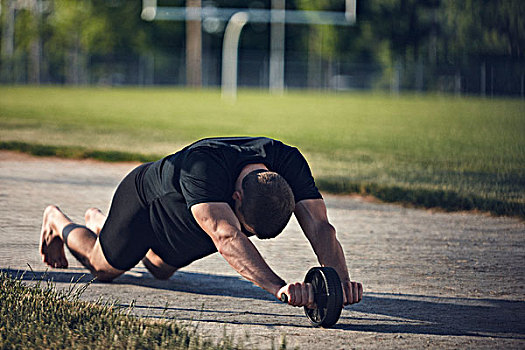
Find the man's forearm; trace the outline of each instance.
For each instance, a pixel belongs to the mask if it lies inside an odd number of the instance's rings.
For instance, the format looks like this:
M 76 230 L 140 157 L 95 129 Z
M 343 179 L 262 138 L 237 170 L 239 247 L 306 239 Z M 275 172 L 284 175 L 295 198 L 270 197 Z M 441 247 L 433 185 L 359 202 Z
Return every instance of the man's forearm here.
M 245 278 L 249 280 L 276 296 L 280 288 L 285 284 L 283 280 L 272 271 L 253 244 L 241 231 L 241 226 L 230 207 L 225 203 L 202 203 L 192 206 L 191 210 L 197 222 L 212 239 L 219 252 L 234 269 Z
M 295 214 L 303 231 L 310 242 L 313 249 L 321 265 L 335 268 L 339 275 L 342 281 L 349 280 L 349 276 L 344 253 L 340 244 L 336 237 L 336 230 L 328 221 L 326 206 L 322 199 L 315 199 L 313 200 L 306 200 L 299 202 L 296 206 Z
M 312 235 L 312 246 L 320 264 L 323 266 L 329 266 L 334 268 L 338 273 L 342 281 L 346 281 L 350 279 L 344 253 L 340 243 L 337 239 L 335 230 L 333 226 L 327 222 L 323 222 L 318 224 L 315 235 Z
M 328 221 L 326 206 L 321 198 L 316 200 L 306 200 L 302 201 L 297 204 L 295 213 L 300 225 L 310 242 L 321 265 L 333 267 L 337 272 L 341 280 L 344 294 L 344 305 L 355 303 L 360 301 L 362 296 L 362 285 L 358 282 L 351 281 L 349 275 L 345 257 L 343 250 L 336 236 L 336 230 Z
M 335 268 L 339 275 L 342 282 L 351 280 L 350 278 L 348 270 L 344 253 L 340 244 L 337 239 L 334 239 L 334 242 L 331 243 L 333 247 L 332 250 L 333 254 L 330 254 L 322 257 L 318 257 L 320 263 L 324 266 L 329 266 Z
M 276 296 L 280 288 L 287 283 L 283 280 L 272 271 L 253 244 L 245 235 L 240 232 L 236 236 L 217 245 L 219 252 L 232 267 L 242 276 L 262 288 Z

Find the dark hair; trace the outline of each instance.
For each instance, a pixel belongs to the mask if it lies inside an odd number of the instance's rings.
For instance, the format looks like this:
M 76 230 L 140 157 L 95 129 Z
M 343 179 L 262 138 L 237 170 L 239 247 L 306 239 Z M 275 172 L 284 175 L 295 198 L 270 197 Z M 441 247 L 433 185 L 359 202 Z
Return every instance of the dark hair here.
M 244 177 L 242 184 L 243 194 L 243 198 L 241 206 L 239 210 L 243 216 L 246 224 L 253 228 L 258 238 L 265 239 L 276 237 L 286 226 L 290 218 L 295 207 L 295 202 L 292 190 L 284 178 L 278 174 L 274 172 L 259 169 L 251 172 Z

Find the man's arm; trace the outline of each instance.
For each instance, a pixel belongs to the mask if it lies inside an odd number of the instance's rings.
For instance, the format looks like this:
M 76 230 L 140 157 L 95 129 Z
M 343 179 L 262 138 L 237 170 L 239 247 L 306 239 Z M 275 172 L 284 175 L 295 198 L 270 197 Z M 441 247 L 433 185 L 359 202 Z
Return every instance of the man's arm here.
M 245 278 L 276 296 L 281 288 L 286 284 L 280 277 L 275 274 L 263 259 L 259 252 L 253 244 L 241 230 L 240 223 L 228 204 L 224 203 L 200 203 L 191 207 L 191 211 L 197 222 L 202 228 L 212 239 L 219 252 L 234 269 Z
M 362 287 L 361 283 L 351 281 L 349 275 L 343 250 L 339 242 L 336 237 L 336 230 L 328 221 L 326 206 L 322 199 L 309 199 L 298 202 L 295 209 L 295 214 L 303 231 L 310 242 L 319 262 L 323 266 L 328 266 L 332 267 L 337 271 L 342 283 L 344 294 L 344 305 L 360 302 L 362 296 Z

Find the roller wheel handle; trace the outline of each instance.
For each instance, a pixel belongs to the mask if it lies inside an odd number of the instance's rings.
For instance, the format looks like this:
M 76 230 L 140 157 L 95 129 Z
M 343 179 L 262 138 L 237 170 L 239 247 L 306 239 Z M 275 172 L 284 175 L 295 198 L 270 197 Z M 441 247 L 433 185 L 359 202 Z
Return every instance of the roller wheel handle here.
M 288 299 L 287 295 L 283 293 L 284 294 L 281 294 L 280 300 L 284 303 L 288 303 Z

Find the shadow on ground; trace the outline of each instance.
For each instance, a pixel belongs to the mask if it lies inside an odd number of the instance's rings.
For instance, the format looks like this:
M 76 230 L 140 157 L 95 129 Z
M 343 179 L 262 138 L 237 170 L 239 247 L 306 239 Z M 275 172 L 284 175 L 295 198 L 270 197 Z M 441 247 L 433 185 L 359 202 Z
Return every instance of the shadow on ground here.
M 509 300 L 444 297 L 404 294 L 374 293 L 368 293 L 361 303 L 352 307 L 352 311 L 359 311 L 368 317 L 372 315 L 378 316 L 378 318 L 361 318 L 370 322 L 359 324 L 352 323 L 356 318 L 349 316 L 342 317 L 335 328 L 355 331 L 387 333 L 404 333 L 463 336 L 468 335 L 507 338 L 525 339 L 525 302 Z M 396 322 L 386 322 L 384 317 L 393 318 Z M 373 324 L 374 320 L 383 324 Z
M 110 282 L 111 285 L 132 285 L 194 294 L 218 296 L 227 296 L 262 300 L 275 301 L 273 296 L 249 282 L 238 277 L 215 275 L 178 271 L 167 281 L 154 279 L 149 273 L 135 267 L 132 273 L 127 273 Z M 72 272 L 73 268 L 69 268 L 66 270 L 59 270 L 55 269 L 46 271 L 42 271 L 7 269 L 0 269 L 1 272 L 7 273 L 14 277 L 20 277 L 24 280 L 31 281 L 46 280 L 58 283 L 72 283 L 70 282 L 86 283 L 91 282 L 99 284 L 103 283 L 94 280 L 93 276 L 88 273 Z
M 398 333 L 457 336 L 475 336 L 514 339 L 525 339 L 525 301 L 426 296 L 422 295 L 379 293 L 366 293 L 362 302 L 351 307 L 349 312 L 344 312 L 338 323 L 334 328 L 338 330 L 383 333 Z M 126 274 L 113 281 L 112 285 L 130 285 L 195 294 L 262 300 L 277 303 L 271 295 L 241 278 L 179 271 L 168 281 L 156 280 L 147 273 Z M 93 280 L 91 275 L 78 272 L 47 271 L 43 272 L 28 270 L 0 269 L 0 271 L 27 281 L 52 281 L 58 283 L 87 283 Z M 159 311 L 186 311 L 195 313 L 199 317 L 192 317 L 193 321 L 239 323 L 235 321 L 207 320 L 206 314 L 218 314 L 233 315 L 240 314 L 238 310 L 193 309 L 189 308 L 134 305 L 135 309 L 146 309 Z M 260 320 L 263 315 L 268 322 L 241 322 L 245 324 L 272 326 L 290 326 L 289 322 L 278 320 L 282 318 L 299 317 L 286 314 L 252 311 L 244 311 L 242 315 L 252 315 Z M 304 327 L 305 322 L 298 322 L 294 327 Z

